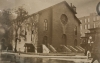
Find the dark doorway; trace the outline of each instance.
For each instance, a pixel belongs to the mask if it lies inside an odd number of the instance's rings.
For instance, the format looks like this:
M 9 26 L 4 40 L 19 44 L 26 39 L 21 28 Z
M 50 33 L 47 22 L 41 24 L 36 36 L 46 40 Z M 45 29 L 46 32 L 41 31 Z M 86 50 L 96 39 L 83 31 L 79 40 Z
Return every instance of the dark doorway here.
M 26 51 L 29 52 L 35 52 L 35 48 L 33 44 L 29 43 L 25 43 L 24 48 L 25 46 L 25 53 Z
M 74 42 L 74 46 L 77 46 L 77 39 L 75 39 Z
M 67 45 L 67 38 L 65 34 L 63 34 L 62 37 L 62 45 Z
M 48 44 L 47 37 L 48 36 L 44 36 L 43 39 L 43 44 L 47 45 Z

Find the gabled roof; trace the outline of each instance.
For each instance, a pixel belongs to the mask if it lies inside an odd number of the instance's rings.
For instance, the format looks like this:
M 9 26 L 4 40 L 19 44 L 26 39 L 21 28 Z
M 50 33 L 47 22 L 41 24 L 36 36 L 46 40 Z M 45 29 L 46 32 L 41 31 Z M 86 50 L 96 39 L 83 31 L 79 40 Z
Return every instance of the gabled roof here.
M 33 15 L 43 11 L 53 7 L 60 4 L 64 4 L 75 14 L 77 14 L 76 11 L 75 12 L 73 8 L 72 10 L 72 6 L 71 8 L 66 1 L 63 1 L 54 5 L 44 9 L 32 14 Z
M 63 1 L 59 3 L 49 7 L 44 9 L 32 14 L 31 16 L 35 15 L 36 14 L 46 10 L 58 5 L 63 4 L 65 4 L 70 10 L 70 12 L 71 10 L 74 15 L 79 24 L 81 24 L 80 20 L 77 18 L 75 14 L 77 14 L 76 10 L 75 12 L 74 9 L 70 6 L 69 5 L 66 1 Z
M 64 2 L 58 3 L 58 4 L 62 4 L 63 3 L 75 14 L 77 14 L 76 10 L 75 12 L 74 9 L 70 6 L 69 5 L 66 1 L 62 1 Z M 74 7 L 76 8 L 75 5 Z M 57 5 L 57 4 L 56 4 L 56 5 Z

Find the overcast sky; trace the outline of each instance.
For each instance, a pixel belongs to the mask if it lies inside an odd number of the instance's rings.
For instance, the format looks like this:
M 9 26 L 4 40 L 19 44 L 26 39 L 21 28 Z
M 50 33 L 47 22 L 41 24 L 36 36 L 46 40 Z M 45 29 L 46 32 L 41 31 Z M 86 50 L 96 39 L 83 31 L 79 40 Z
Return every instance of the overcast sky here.
M 38 11 L 46 8 L 53 5 L 63 1 L 65 1 L 63 0 L 0 0 L 0 10 L 10 8 L 17 8 L 18 6 L 22 6 L 23 5 L 30 14 L 34 13 Z M 99 1 L 100 3 L 100 0 L 65 0 L 66 1 L 69 5 L 71 3 L 76 6 L 77 10 L 77 16 L 80 17 L 90 15 L 88 14 L 92 13 L 96 12 L 96 6 Z

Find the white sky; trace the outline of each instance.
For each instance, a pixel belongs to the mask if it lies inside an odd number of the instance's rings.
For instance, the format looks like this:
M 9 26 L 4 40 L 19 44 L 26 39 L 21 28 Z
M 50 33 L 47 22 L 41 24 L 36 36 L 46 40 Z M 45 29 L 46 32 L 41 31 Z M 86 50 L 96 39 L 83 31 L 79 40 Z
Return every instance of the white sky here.
M 47 8 L 48 7 L 56 4 L 60 2 L 65 1 L 63 0 L 0 0 L 0 10 L 10 8 L 17 8 L 19 6 L 25 5 L 24 6 L 29 13 L 31 14 L 43 9 Z M 77 16 L 80 17 L 90 15 L 88 14 L 92 13 L 96 12 L 96 6 L 99 1 L 100 3 L 100 0 L 64 0 L 69 4 L 71 3 L 76 6 L 77 10 Z

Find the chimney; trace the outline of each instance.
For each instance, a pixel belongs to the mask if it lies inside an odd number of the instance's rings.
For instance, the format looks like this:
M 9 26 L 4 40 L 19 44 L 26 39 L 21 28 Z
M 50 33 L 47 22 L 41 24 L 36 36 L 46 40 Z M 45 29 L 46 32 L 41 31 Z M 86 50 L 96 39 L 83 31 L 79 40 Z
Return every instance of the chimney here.
M 70 7 L 72 7 L 72 3 L 70 3 Z
M 75 12 L 76 12 L 76 8 L 73 4 L 73 7 L 72 7 Z
M 71 3 L 70 2 L 70 6 L 76 13 L 76 7 Z

